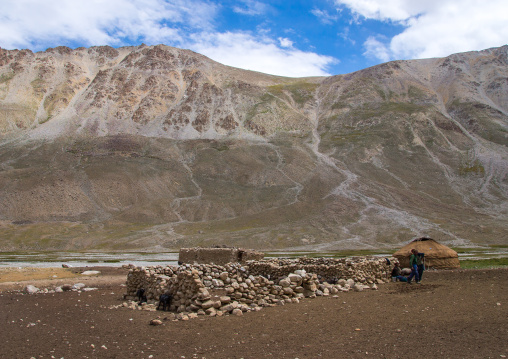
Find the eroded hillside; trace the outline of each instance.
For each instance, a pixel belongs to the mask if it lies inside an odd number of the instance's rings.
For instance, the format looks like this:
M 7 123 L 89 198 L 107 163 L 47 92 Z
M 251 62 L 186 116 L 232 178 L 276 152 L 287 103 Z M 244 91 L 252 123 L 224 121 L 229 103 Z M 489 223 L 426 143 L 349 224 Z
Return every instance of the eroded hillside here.
M 39 53 L 0 50 L 0 248 L 10 249 L 175 248 L 192 245 L 229 244 L 265 249 L 300 248 L 324 250 L 392 246 L 418 235 L 428 235 L 459 246 L 474 243 L 505 243 L 508 236 L 508 47 L 454 55 L 444 59 L 395 61 L 350 74 L 324 78 L 290 79 L 226 67 L 195 53 L 159 45 L 115 49 L 108 47 L 70 49 L 62 47 Z

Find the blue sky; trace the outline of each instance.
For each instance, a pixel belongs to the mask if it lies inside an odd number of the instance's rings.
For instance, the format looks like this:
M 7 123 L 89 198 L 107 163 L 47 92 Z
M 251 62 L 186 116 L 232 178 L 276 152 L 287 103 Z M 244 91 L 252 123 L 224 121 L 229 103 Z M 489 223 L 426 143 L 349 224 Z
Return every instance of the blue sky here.
M 33 0 L 1 0 L 0 5 L 0 47 L 7 49 L 28 49 L 39 51 L 62 45 L 72 47 L 106 45 L 117 47 L 144 43 L 149 45 L 162 44 L 194 50 L 226 65 L 278 75 L 297 77 L 331 75 L 348 73 L 391 60 L 442 57 L 453 53 L 497 47 L 508 43 L 508 0 L 318 0 L 314 1 L 252 0 Z

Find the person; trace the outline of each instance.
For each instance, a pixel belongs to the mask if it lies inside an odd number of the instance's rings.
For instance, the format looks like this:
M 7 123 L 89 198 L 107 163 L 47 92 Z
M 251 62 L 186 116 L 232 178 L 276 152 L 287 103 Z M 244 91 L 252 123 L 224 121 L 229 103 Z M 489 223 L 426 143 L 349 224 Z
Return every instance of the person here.
M 415 249 L 411 249 L 410 264 L 411 269 L 411 273 L 408 278 L 407 283 L 410 284 L 414 276 L 416 284 L 420 283 L 419 282 L 418 265 L 417 266 L 418 251 Z
M 394 267 L 391 273 L 392 281 L 396 281 L 398 280 L 402 282 L 407 282 L 407 278 L 406 277 L 401 275 L 401 270 L 400 265 L 398 262 L 394 262 Z
M 423 271 L 425 270 L 424 259 L 424 253 L 420 252 L 418 252 L 417 262 L 418 276 L 419 274 L 418 282 L 421 282 L 422 280 Z

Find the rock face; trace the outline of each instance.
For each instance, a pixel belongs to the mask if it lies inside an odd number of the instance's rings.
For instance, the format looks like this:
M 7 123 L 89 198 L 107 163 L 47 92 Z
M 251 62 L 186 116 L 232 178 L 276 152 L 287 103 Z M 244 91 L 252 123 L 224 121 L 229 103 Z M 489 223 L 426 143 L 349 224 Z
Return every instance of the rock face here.
M 72 49 L 60 47 L 37 53 L 26 50 L 0 50 L 0 238 L 1 250 L 38 249 L 153 248 L 177 248 L 193 246 L 212 240 L 214 244 L 231 244 L 253 248 L 359 248 L 371 245 L 392 245 L 423 234 L 440 239 L 444 244 L 501 243 L 508 233 L 508 46 L 436 59 L 391 62 L 349 74 L 323 78 L 285 78 L 226 67 L 193 52 L 160 45 L 118 48 L 102 47 Z

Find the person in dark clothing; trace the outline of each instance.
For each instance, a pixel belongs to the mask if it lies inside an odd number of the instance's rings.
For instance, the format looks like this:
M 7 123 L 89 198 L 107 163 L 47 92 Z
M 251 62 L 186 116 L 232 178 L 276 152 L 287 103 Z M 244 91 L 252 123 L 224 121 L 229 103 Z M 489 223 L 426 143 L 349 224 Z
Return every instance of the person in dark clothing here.
M 424 258 L 424 253 L 420 252 L 418 252 L 417 261 L 417 266 L 419 278 L 418 276 L 418 282 L 421 282 L 423 273 L 424 269 L 425 271 Z
M 414 277 L 417 284 L 419 283 L 418 264 L 417 265 L 418 252 L 416 249 L 412 249 L 411 252 L 410 261 L 411 273 L 408 279 L 407 283 L 411 285 L 411 281 Z
M 391 273 L 392 280 L 395 281 L 399 280 L 399 281 L 403 282 L 407 282 L 407 278 L 406 277 L 401 275 L 401 270 L 400 266 L 398 262 L 394 262 L 394 267 Z

